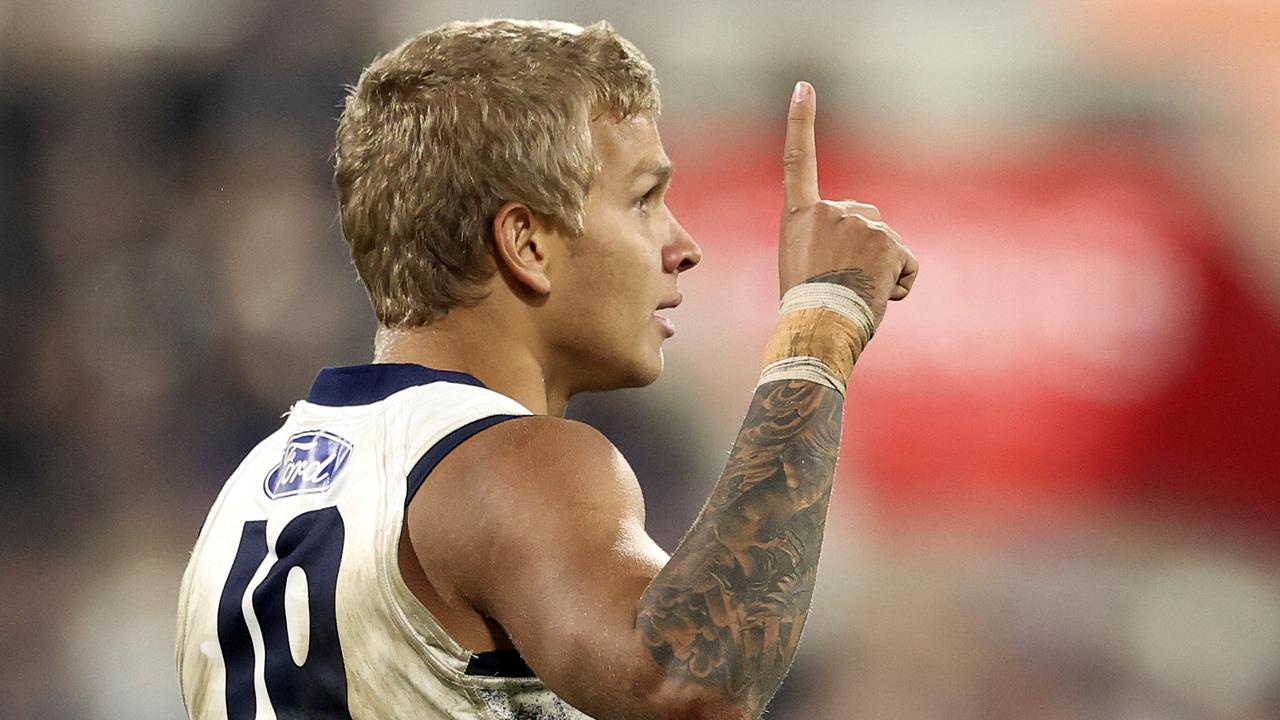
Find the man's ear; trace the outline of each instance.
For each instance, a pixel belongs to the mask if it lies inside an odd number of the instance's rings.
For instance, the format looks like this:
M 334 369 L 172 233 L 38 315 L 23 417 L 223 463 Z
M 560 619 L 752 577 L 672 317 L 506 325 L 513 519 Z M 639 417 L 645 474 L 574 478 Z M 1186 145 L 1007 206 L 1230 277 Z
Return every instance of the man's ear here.
M 516 281 L 538 295 L 550 294 L 551 284 L 547 268 L 552 230 L 549 224 L 526 205 L 518 202 L 507 202 L 498 209 L 493 222 L 493 231 L 497 261 L 508 269 Z

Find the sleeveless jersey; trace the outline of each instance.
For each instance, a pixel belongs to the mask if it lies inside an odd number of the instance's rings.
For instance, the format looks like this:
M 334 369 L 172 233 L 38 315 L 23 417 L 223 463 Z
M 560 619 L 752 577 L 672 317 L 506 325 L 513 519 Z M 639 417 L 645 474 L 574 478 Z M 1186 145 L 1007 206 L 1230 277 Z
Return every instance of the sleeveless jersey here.
M 398 551 L 407 505 L 437 463 L 466 438 L 503 420 L 532 414 L 518 402 L 487 389 L 471 375 L 402 364 L 324 369 L 306 399 L 295 404 L 282 427 L 252 450 L 226 483 L 204 522 L 182 582 L 179 601 L 177 661 L 185 705 L 192 718 L 266 719 L 271 718 L 451 718 L 495 720 L 581 720 L 587 717 L 548 690 L 513 650 L 472 654 L 459 645 L 409 591 L 399 572 Z

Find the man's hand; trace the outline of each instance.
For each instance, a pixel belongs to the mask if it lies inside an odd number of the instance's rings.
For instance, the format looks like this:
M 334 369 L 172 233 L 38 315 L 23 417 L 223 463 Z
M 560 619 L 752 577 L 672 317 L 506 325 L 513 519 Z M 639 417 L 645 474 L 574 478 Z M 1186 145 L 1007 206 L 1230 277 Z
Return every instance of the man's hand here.
M 823 200 L 819 192 L 814 129 L 816 102 L 814 90 L 808 83 L 799 82 L 790 105 L 783 161 L 785 196 L 779 243 L 779 268 L 781 293 L 802 282 L 824 275 L 823 280 L 844 285 L 858 293 L 872 308 L 876 326 L 882 321 L 889 300 L 902 300 L 909 293 L 918 271 L 918 264 L 895 230 L 882 221 L 880 213 L 875 206 L 849 200 L 839 201 Z

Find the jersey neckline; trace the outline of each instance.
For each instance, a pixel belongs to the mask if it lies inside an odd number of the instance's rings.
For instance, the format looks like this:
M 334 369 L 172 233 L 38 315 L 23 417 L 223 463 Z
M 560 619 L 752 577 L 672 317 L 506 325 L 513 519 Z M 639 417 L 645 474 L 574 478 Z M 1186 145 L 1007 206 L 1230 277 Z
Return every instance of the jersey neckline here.
M 344 406 L 365 405 L 381 401 L 393 394 L 412 387 L 438 382 L 446 382 L 471 385 L 482 388 L 486 387 L 480 380 L 469 374 L 457 371 L 439 370 L 411 363 L 381 363 L 338 367 L 326 367 L 319 372 L 307 398 L 307 402 L 318 405 L 331 406 Z

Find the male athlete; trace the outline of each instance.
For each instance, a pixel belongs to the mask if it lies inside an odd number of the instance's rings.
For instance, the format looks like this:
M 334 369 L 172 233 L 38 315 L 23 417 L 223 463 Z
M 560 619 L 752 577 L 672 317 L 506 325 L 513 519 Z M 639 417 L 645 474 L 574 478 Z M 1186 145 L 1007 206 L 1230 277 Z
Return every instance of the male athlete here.
M 599 432 L 562 416 L 574 393 L 651 384 L 663 368 L 662 344 L 675 330 L 662 311 L 679 305 L 678 276 L 698 264 L 701 251 L 663 203 L 672 172 L 655 124 L 660 104 L 652 66 L 604 22 L 587 28 L 558 23 L 501 21 L 449 24 L 411 39 L 367 67 L 348 99 L 338 128 L 335 178 L 345 239 L 379 321 L 374 364 L 323 370 L 281 428 L 252 451 L 226 484 L 200 532 L 181 590 L 177 656 L 186 708 L 195 718 L 757 718 L 791 664 L 810 603 L 829 500 L 848 375 L 891 300 L 907 296 L 918 265 L 872 205 L 821 200 L 816 182 L 813 87 L 800 82 L 789 105 L 779 263 L 782 303 L 757 390 L 722 477 L 691 531 L 670 558 L 645 533 L 641 491 L 627 462 Z

